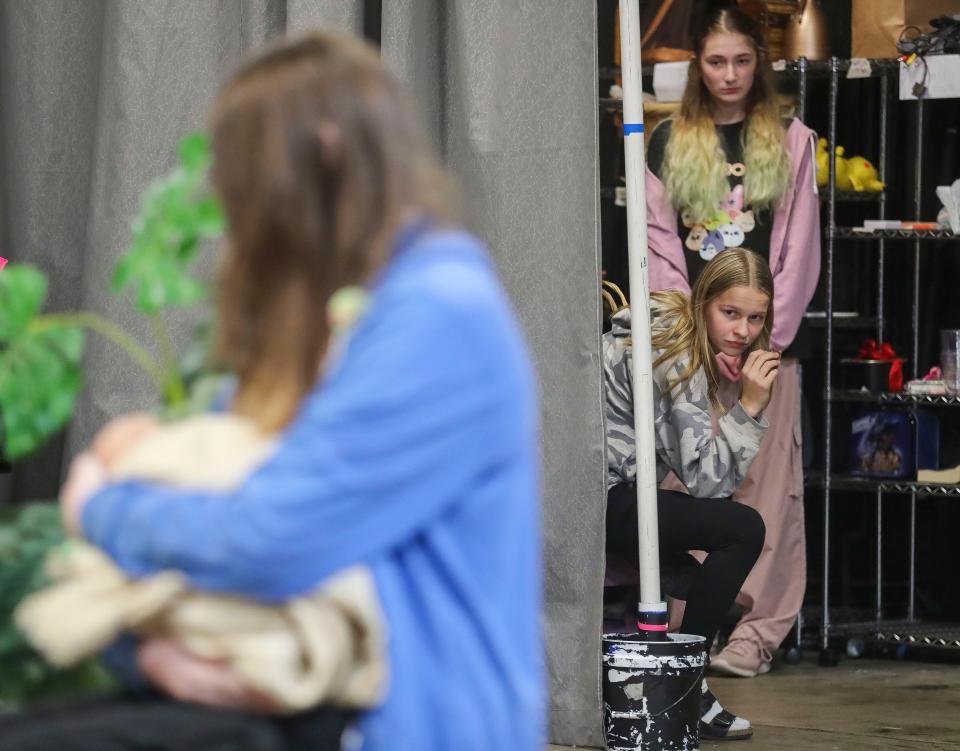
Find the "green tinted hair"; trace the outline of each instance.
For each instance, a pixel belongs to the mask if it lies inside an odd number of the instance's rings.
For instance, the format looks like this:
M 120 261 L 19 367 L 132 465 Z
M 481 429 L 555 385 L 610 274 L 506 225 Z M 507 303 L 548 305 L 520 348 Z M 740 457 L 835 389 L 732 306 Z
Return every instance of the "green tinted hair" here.
M 716 131 L 713 115 L 713 100 L 702 79 L 700 61 L 707 38 L 716 33 L 734 33 L 743 35 L 753 48 L 757 61 L 753 85 L 748 95 L 743 147 L 746 170 L 744 178 L 744 205 L 756 209 L 770 208 L 782 198 L 790 178 L 790 161 L 785 148 L 785 129 L 779 114 L 775 83 L 764 40 L 758 27 L 750 18 L 736 8 L 725 8 L 711 15 L 694 39 L 695 58 L 689 67 L 688 80 L 679 113 L 673 118 L 670 136 L 665 150 L 663 172 L 665 186 L 673 204 L 680 210 L 689 210 L 695 223 L 703 223 L 729 193 L 726 157 Z

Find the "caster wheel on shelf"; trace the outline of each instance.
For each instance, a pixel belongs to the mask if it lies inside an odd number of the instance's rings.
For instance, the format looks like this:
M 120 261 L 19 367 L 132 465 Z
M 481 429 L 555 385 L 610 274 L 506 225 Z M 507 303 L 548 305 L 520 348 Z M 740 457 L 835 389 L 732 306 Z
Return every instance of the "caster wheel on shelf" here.
M 821 648 L 818 661 L 820 666 L 825 667 L 835 667 L 839 664 L 840 658 L 839 652 L 835 648 L 830 647 L 826 648 Z
M 855 637 L 847 640 L 845 648 L 846 655 L 852 659 L 856 659 L 862 656 L 865 650 L 865 644 L 862 638 Z
M 784 663 L 791 665 L 795 665 L 800 663 L 802 658 L 801 650 L 795 646 L 787 649 L 784 655 Z

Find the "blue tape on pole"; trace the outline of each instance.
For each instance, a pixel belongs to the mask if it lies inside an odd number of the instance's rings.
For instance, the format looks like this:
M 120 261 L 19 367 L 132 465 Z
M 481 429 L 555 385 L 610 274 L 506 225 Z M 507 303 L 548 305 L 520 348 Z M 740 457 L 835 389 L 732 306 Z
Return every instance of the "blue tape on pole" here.
M 644 127 L 643 123 L 624 123 L 624 136 L 626 136 L 634 133 L 638 133 L 642 134 L 644 131 Z

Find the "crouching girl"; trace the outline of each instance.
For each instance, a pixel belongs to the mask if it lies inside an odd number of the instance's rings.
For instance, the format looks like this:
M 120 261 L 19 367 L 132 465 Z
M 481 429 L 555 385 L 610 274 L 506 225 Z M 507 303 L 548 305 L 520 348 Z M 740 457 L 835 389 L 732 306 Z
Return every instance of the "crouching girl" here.
M 710 261 L 694 285 L 690 296 L 675 291 L 654 293 L 651 297 L 655 431 L 658 483 L 671 471 L 685 484 L 691 495 L 663 490 L 658 492 L 659 535 L 661 555 L 682 554 L 689 550 L 703 550 L 708 554 L 687 587 L 682 632 L 704 636 L 708 653 L 721 622 L 762 550 L 765 529 L 760 515 L 754 509 L 730 501 L 730 496 L 742 481 L 768 426 L 763 417 L 779 367 L 780 354 L 767 350 L 772 323 L 773 283 L 765 259 L 745 249 L 730 249 Z M 608 551 L 638 557 L 638 541 L 631 363 L 630 308 L 625 308 L 614 314 L 612 331 L 605 335 L 603 348 L 607 401 L 608 485 L 606 526 Z M 749 721 L 725 711 L 703 682 L 701 734 L 704 738 L 742 738 L 753 734 Z M 741 360 L 739 381 L 725 401 L 717 356 L 719 352 Z

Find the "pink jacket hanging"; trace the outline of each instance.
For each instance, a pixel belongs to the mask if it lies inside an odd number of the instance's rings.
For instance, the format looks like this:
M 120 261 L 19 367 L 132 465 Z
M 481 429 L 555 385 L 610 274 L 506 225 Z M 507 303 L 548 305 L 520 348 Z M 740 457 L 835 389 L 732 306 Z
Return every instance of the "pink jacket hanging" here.
M 770 245 L 769 261 L 775 285 L 773 347 L 782 351 L 792 344 L 807 306 L 817 287 L 820 268 L 819 196 L 816 181 L 816 134 L 795 117 L 787 129 L 786 148 L 792 167 L 792 178 L 782 199 L 774 208 Z M 646 173 L 646 192 L 649 258 L 649 285 L 651 291 L 676 289 L 689 293 L 690 289 L 683 247 L 678 234 L 677 209 L 672 205 L 663 183 L 647 168 Z

